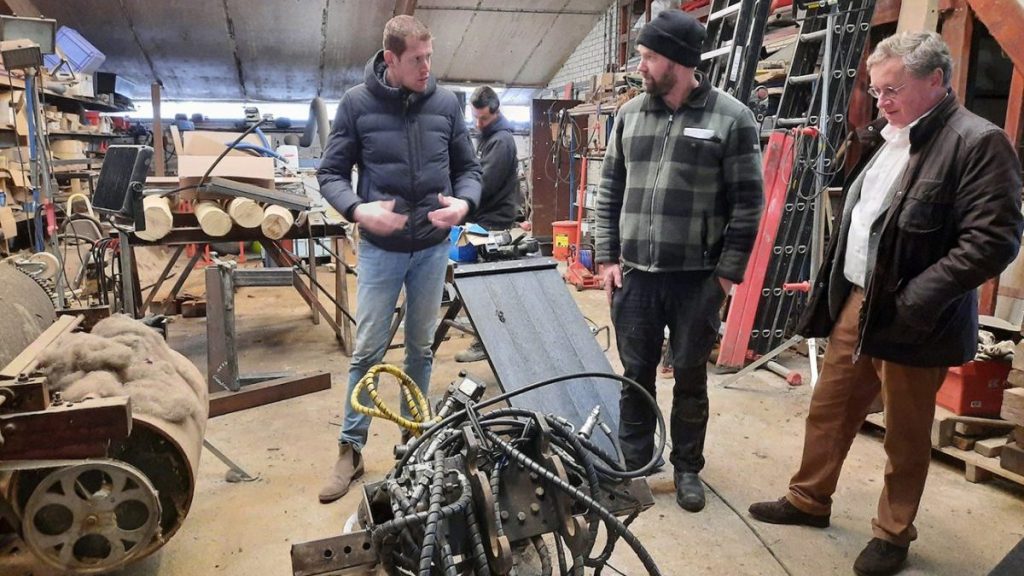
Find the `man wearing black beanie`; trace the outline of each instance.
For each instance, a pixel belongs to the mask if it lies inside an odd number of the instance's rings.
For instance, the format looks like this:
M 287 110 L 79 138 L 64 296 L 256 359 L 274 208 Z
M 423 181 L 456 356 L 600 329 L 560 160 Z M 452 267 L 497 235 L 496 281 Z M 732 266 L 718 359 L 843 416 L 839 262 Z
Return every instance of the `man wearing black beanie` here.
M 704 466 L 703 449 L 708 420 L 707 363 L 720 326 L 719 309 L 732 284 L 742 281 L 761 215 L 763 191 L 759 131 L 751 112 L 741 102 L 711 86 L 704 74 L 697 72 L 705 28 L 686 12 L 665 9 L 641 30 L 637 46 L 641 59 L 638 68 L 647 91 L 624 104 L 618 111 L 606 153 L 597 200 L 596 256 L 611 306 L 619 354 L 626 376 L 638 382 L 653 395 L 665 330 L 668 326 L 674 375 L 673 404 L 670 418 L 672 446 L 671 454 L 678 505 L 695 513 L 705 506 L 704 490 L 698 474 Z M 626 387 L 622 390 L 619 438 L 627 467 L 638 469 L 659 457 L 654 452 L 655 416 L 636 390 Z

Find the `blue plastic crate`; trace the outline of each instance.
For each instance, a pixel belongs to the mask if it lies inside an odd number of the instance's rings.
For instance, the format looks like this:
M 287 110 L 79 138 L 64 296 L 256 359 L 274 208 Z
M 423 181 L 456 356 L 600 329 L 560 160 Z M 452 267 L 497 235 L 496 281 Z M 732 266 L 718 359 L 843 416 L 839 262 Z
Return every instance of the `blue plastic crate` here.
M 61 26 L 56 33 L 56 44 L 64 53 L 71 67 L 76 73 L 91 74 L 97 71 L 105 60 L 105 55 L 89 42 L 75 30 L 66 26 Z M 51 69 L 57 66 L 60 62 L 59 55 L 45 55 L 44 60 L 47 67 Z

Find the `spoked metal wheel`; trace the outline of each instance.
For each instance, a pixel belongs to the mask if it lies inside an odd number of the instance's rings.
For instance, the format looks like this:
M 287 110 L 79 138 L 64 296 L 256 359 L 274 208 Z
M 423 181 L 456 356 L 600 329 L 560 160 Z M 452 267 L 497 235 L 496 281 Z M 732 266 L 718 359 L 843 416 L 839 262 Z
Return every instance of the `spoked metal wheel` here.
M 123 567 L 141 552 L 160 532 L 160 506 L 156 491 L 147 478 L 135 467 L 113 460 L 85 462 L 53 470 L 35 487 L 24 508 L 22 519 L 22 536 L 27 546 L 38 558 L 55 567 L 74 574 L 96 574 Z

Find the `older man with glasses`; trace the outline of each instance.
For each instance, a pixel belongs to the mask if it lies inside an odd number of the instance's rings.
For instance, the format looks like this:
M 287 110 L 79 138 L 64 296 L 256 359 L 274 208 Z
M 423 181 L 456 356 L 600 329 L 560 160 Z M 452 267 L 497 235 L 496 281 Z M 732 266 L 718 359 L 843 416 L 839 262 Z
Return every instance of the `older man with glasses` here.
M 891 575 L 901 570 L 917 532 L 914 523 L 928 472 L 936 394 L 949 367 L 963 364 L 975 356 L 978 325 L 977 286 L 1000 273 L 1017 255 L 1022 231 L 1020 164 L 1004 131 L 960 106 L 949 85 L 953 62 L 942 38 L 933 32 L 899 33 L 882 41 L 867 60 L 871 96 L 875 97 L 882 117 L 860 133 L 861 159 L 847 181 L 837 234 L 833 235 L 798 329 L 807 337 L 829 337 L 819 384 L 812 394 L 800 467 L 790 482 L 788 493 L 780 500 L 753 504 L 749 511 L 755 519 L 771 523 L 829 527 L 832 501 L 845 457 L 878 391 L 885 405 L 886 434 L 883 445 L 888 459 L 871 540 L 855 561 L 854 570 L 860 576 Z

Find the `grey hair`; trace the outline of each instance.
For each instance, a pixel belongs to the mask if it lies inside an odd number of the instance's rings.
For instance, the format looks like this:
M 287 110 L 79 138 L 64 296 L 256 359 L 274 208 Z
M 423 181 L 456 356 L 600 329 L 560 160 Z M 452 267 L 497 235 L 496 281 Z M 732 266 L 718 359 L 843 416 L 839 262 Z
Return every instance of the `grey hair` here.
M 916 77 L 922 78 L 938 68 L 942 71 L 944 86 L 949 87 L 952 71 L 952 58 L 947 44 L 938 33 L 931 31 L 914 32 L 906 31 L 888 37 L 880 42 L 868 58 L 866 64 L 869 71 L 876 64 L 892 58 L 900 58 L 907 71 Z

